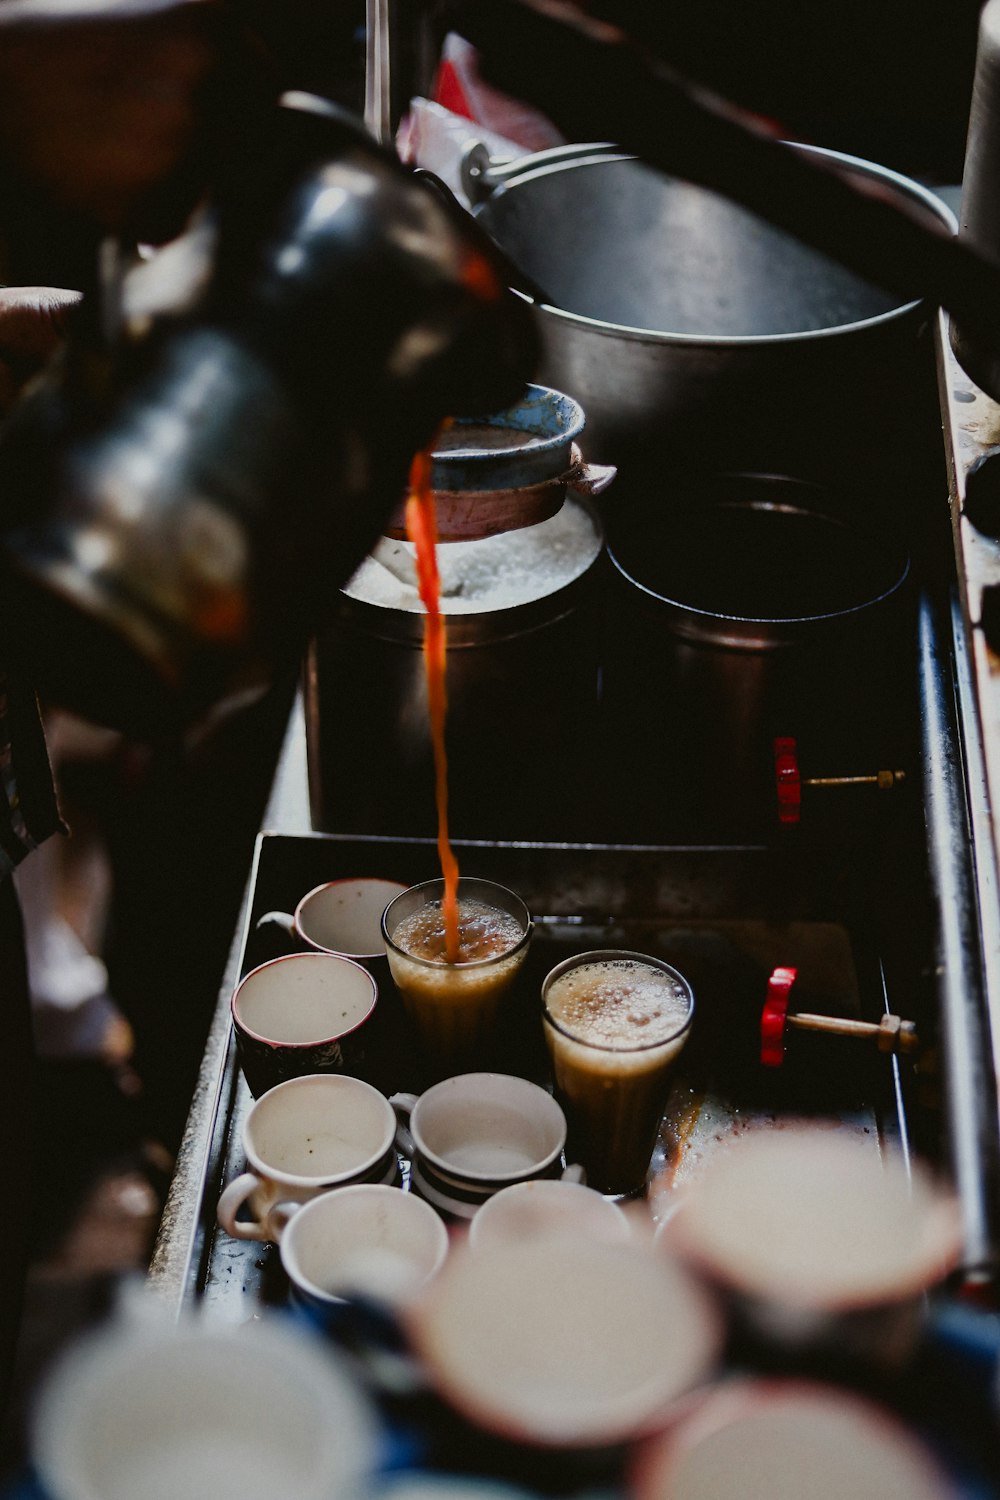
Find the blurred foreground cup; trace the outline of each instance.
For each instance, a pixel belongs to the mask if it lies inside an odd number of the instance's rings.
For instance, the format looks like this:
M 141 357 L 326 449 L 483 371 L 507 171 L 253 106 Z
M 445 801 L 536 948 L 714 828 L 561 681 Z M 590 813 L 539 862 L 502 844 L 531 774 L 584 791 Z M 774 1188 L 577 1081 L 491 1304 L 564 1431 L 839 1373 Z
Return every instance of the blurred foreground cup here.
M 48 1495 L 55 1500 L 174 1500 L 184 1496 L 211 1495 L 214 1500 L 272 1500 L 284 1494 L 299 1500 L 323 1500 L 355 1490 L 376 1466 L 376 1427 L 370 1407 L 332 1353 L 304 1333 L 265 1319 L 241 1326 L 208 1325 L 192 1317 L 181 1322 L 142 1318 L 112 1323 L 87 1336 L 63 1356 L 42 1391 L 33 1426 L 32 1455 Z
M 580 1182 L 556 1179 L 536 1179 L 513 1184 L 500 1190 L 478 1209 L 469 1227 L 469 1245 L 475 1248 L 514 1243 L 539 1237 L 554 1238 L 577 1235 L 617 1243 L 628 1240 L 633 1230 L 620 1205 Z
M 940 1284 L 955 1265 L 961 1244 L 958 1205 L 922 1165 L 880 1148 L 875 1141 L 834 1126 L 792 1123 L 779 1127 L 761 1127 L 726 1142 L 704 1161 L 657 1234 L 657 1244 L 679 1255 L 728 1306 L 736 1336 L 747 1338 L 757 1349 L 791 1357 L 872 1361 L 885 1367 L 901 1364 L 914 1348 L 923 1314 L 923 1294 Z
M 555 1455 L 597 1466 L 638 1438 L 663 1427 L 674 1403 L 709 1374 L 720 1344 L 720 1326 L 710 1299 L 680 1266 L 636 1243 L 611 1243 L 579 1237 L 543 1238 L 454 1250 L 442 1270 L 403 1314 L 409 1337 L 431 1385 L 447 1404 L 479 1432 L 517 1453 L 522 1472 Z
M 628 1490 L 631 1500 L 722 1500 L 722 1496 L 765 1497 L 769 1500 L 842 1500 L 852 1497 L 886 1500 L 958 1500 L 959 1494 L 926 1446 L 886 1410 L 846 1392 L 805 1382 L 745 1380 L 724 1385 L 702 1400 L 694 1399 L 691 1414 L 645 1448 L 636 1463 Z

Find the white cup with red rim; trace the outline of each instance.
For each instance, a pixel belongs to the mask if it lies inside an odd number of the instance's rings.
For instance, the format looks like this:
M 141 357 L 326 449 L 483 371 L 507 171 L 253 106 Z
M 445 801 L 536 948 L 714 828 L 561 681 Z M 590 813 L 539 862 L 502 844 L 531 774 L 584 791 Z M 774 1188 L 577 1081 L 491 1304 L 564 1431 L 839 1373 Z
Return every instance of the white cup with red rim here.
M 329 1072 L 360 1073 L 364 1066 L 366 1047 L 365 1028 L 375 1010 L 379 988 L 371 973 L 355 961 L 332 953 L 309 952 L 280 956 L 254 968 L 239 981 L 231 1000 L 233 1027 L 241 1068 L 254 1098 L 290 1078 Z
M 381 925 L 382 916 L 388 904 L 409 888 L 402 883 L 378 877 L 352 877 L 328 881 L 313 887 L 298 900 L 293 912 L 270 911 L 258 920 L 257 927 L 273 926 L 281 929 L 290 939 L 314 951 L 338 954 L 355 960 L 365 966 L 376 965 L 376 980 L 381 982 L 389 971 Z

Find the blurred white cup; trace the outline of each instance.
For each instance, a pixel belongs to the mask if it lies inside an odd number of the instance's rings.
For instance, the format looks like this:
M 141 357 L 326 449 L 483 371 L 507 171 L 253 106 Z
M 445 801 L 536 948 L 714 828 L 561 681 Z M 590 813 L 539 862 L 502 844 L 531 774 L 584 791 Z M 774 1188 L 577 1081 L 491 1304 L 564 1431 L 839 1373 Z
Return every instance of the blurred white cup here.
M 919 1332 L 923 1294 L 941 1282 L 955 1265 L 962 1239 L 958 1202 L 918 1163 L 911 1163 L 873 1140 L 835 1126 L 792 1122 L 779 1128 L 760 1126 L 728 1141 L 706 1157 L 679 1196 L 676 1209 L 657 1231 L 656 1244 L 680 1256 L 712 1289 L 724 1297 L 734 1318 L 753 1334 L 786 1349 L 817 1346 L 891 1365 L 906 1358 Z
M 713 1303 L 684 1270 L 640 1241 L 612 1243 L 579 1237 L 541 1238 L 514 1243 L 500 1243 L 477 1249 L 456 1245 L 444 1267 L 404 1311 L 404 1325 L 431 1385 L 451 1407 L 486 1434 L 512 1443 L 564 1451 L 613 1449 L 663 1425 L 674 1401 L 704 1378 L 718 1355 L 721 1331 Z
M 690 1413 L 640 1451 L 627 1488 L 629 1500 L 718 1500 L 739 1495 L 744 1500 L 902 1500 L 958 1500 L 958 1493 L 928 1448 L 888 1411 L 852 1393 L 833 1387 L 793 1381 L 747 1379 L 726 1384 L 691 1404 Z
M 176 1323 L 158 1319 L 116 1320 L 84 1337 L 63 1356 L 42 1389 L 33 1426 L 31 1455 L 51 1500 L 176 1500 L 185 1496 L 211 1495 L 213 1500 L 271 1500 L 286 1494 L 300 1500 L 325 1500 L 358 1488 L 376 1466 L 377 1428 L 369 1406 L 334 1353 L 304 1333 L 265 1319 L 239 1326 L 210 1324 L 192 1317 Z

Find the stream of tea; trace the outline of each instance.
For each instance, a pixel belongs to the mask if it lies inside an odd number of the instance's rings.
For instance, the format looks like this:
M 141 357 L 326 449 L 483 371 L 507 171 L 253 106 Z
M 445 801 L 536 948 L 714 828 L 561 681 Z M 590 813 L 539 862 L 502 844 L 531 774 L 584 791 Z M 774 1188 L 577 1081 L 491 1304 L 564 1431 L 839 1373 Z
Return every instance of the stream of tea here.
M 434 496 L 431 486 L 432 460 L 431 451 L 422 451 L 415 456 L 411 466 L 405 521 L 407 534 L 415 549 L 418 589 L 426 612 L 423 647 L 435 773 L 435 793 L 438 826 L 437 843 L 444 884 L 442 903 L 446 960 L 456 964 L 460 957 L 460 945 L 457 892 L 459 875 L 458 863 L 450 842 L 448 827 L 448 777 L 445 739 L 446 701 L 446 637 L 445 620 L 440 607 L 440 580 L 437 559 L 437 534 Z

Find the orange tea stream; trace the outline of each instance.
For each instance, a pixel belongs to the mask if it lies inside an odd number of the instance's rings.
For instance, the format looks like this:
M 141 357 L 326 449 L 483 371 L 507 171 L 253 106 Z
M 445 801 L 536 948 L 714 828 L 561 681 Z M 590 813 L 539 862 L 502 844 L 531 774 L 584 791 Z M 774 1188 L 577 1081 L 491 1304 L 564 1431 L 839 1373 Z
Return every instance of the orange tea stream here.
M 448 782 L 445 740 L 446 696 L 445 674 L 446 658 L 445 621 L 440 608 L 440 584 L 436 551 L 437 539 L 434 496 L 431 487 L 432 459 L 429 450 L 415 455 L 410 472 L 410 485 L 405 514 L 406 532 L 416 551 L 416 563 L 419 594 L 426 611 L 423 649 L 428 692 L 428 703 L 435 770 L 435 793 L 438 823 L 438 850 L 444 881 L 442 908 L 445 932 L 445 950 L 448 963 L 458 963 L 460 951 L 457 892 L 459 873 L 457 860 L 451 847 L 448 830 Z

